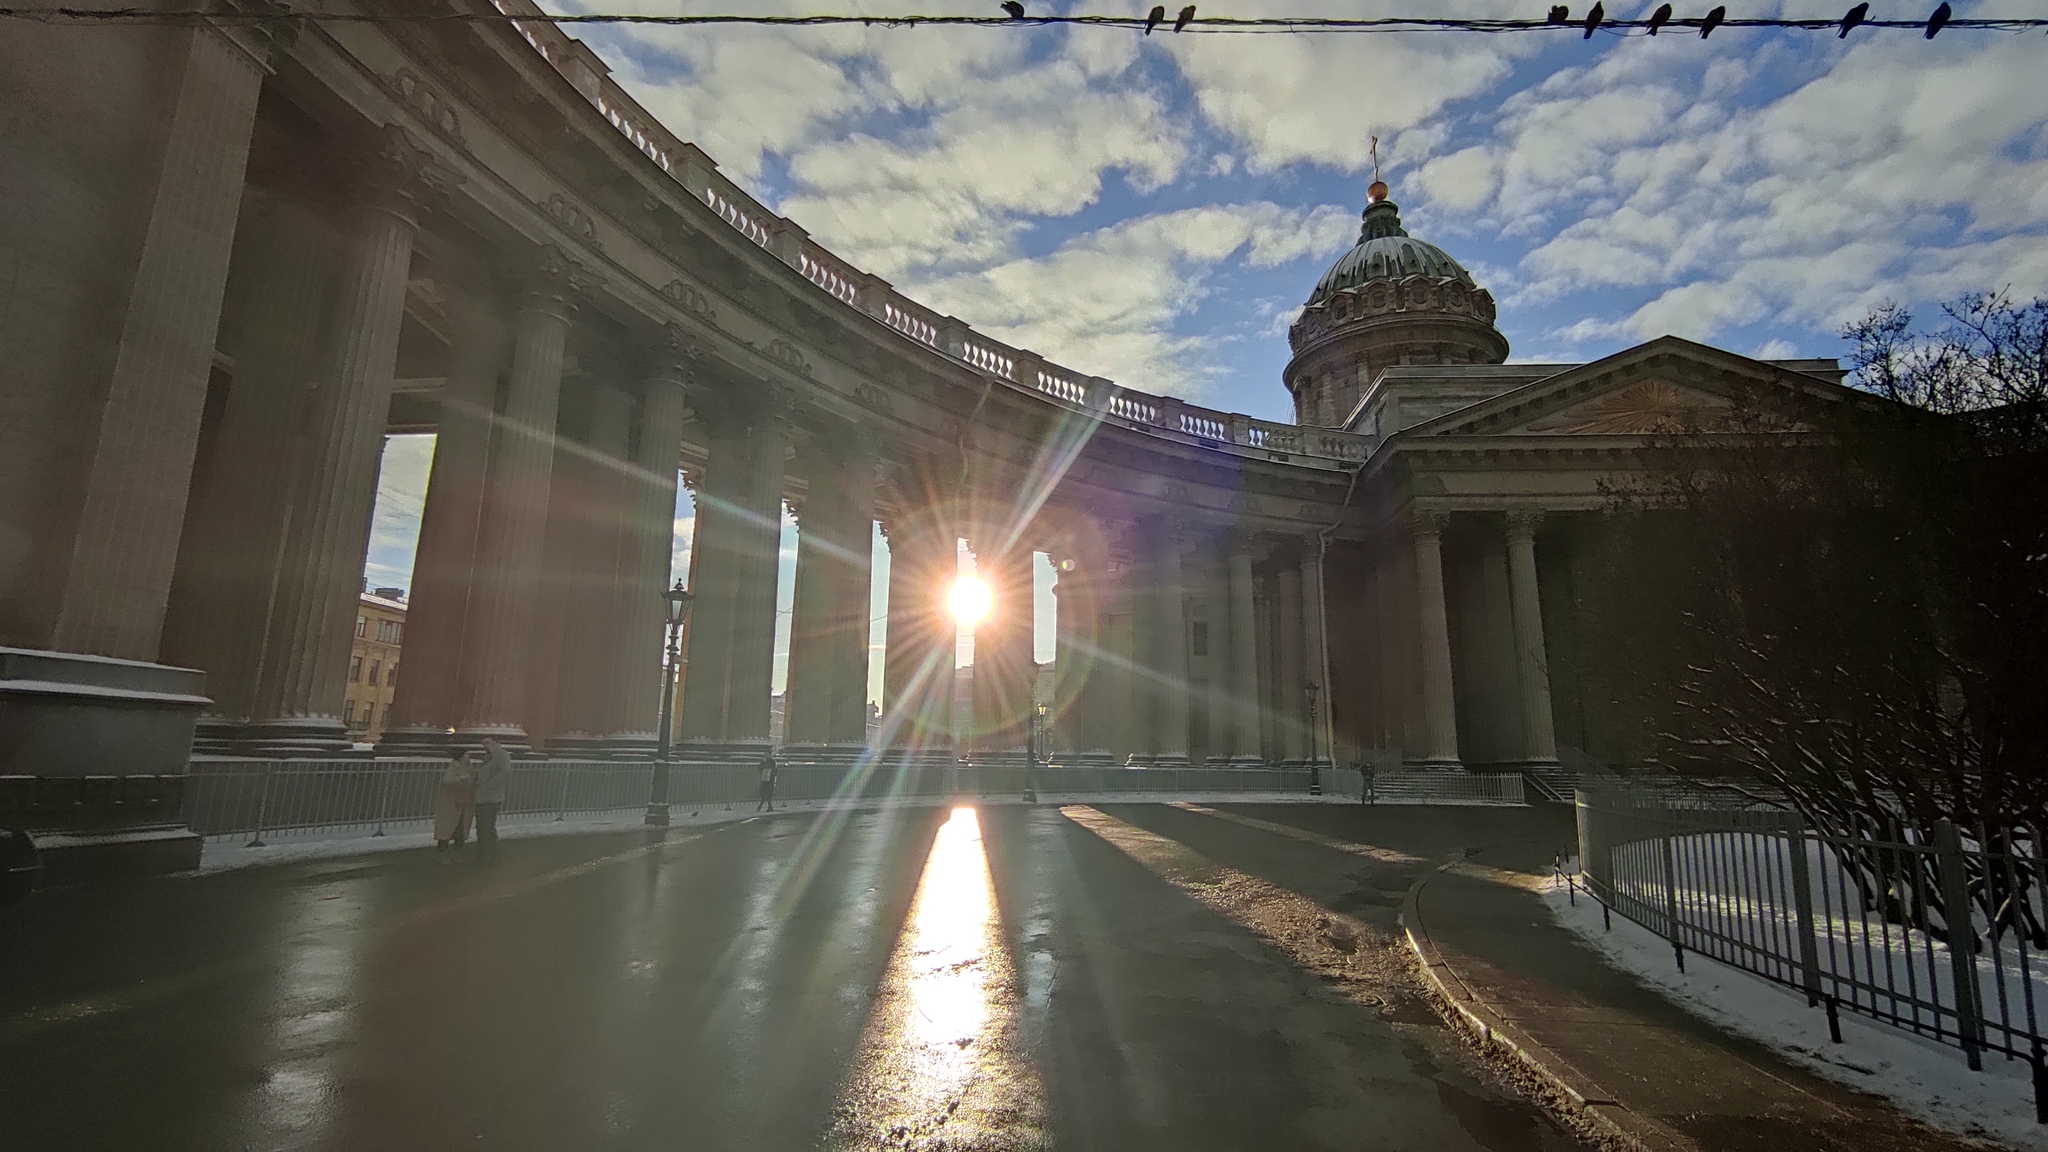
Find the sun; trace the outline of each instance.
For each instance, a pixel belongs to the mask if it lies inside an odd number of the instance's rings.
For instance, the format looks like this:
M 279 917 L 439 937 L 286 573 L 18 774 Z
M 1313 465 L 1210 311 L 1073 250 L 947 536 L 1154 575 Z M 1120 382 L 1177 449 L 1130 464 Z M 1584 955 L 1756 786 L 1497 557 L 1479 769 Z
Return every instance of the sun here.
M 959 625 L 970 628 L 987 617 L 993 606 L 993 594 L 988 584 L 977 576 L 965 576 L 957 580 L 947 592 L 947 609 Z

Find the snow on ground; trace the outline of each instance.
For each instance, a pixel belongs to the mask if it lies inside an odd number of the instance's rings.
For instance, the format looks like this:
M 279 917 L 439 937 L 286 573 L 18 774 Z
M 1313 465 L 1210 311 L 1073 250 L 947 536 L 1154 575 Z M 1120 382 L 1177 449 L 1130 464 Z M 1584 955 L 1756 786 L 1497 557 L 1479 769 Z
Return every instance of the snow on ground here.
M 1688 972 L 1677 971 L 1669 942 L 1619 915 L 1612 917 L 1612 931 L 1604 930 L 1600 906 L 1581 887 L 1575 907 L 1565 886 L 1558 885 L 1544 895 L 1558 922 L 1581 937 L 1616 967 L 1705 1021 L 1766 1045 L 1792 1061 L 1844 1086 L 1889 1099 L 1904 1110 L 1944 1129 L 2022 1149 L 2048 1152 L 2048 1125 L 2036 1124 L 2029 1064 L 1987 1054 L 1982 1073 L 1971 1073 L 1961 1051 L 1846 1011 L 1840 1015 L 1843 1044 L 1831 1044 L 1824 1011 L 1807 1006 L 1804 995 L 1695 953 L 1687 953 Z

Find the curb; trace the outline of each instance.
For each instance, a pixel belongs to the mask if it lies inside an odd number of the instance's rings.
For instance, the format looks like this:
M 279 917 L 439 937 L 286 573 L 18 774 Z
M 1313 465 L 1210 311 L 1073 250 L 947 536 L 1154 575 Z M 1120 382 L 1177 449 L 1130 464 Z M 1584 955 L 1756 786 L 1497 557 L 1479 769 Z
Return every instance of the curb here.
M 1418 907 L 1420 890 L 1432 877 L 1457 863 L 1453 860 L 1426 874 L 1409 887 L 1403 901 L 1399 919 L 1409 944 L 1419 961 L 1427 984 L 1440 1000 L 1439 1008 L 1454 1026 L 1463 1026 L 1483 1045 L 1503 1052 L 1533 1077 L 1545 1104 L 1571 1126 L 1597 1138 L 1603 1145 L 1635 1152 L 1697 1152 L 1698 1146 L 1672 1128 L 1628 1108 L 1571 1064 L 1520 1029 L 1478 996 L 1441 954 L 1423 926 Z

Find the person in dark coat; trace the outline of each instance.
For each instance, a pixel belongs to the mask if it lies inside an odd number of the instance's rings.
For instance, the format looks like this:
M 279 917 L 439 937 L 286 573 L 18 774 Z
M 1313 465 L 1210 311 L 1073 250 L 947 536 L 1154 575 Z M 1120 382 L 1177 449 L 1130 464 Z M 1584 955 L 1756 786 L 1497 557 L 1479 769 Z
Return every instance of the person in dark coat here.
M 764 810 L 772 812 L 775 786 L 778 774 L 778 767 L 771 750 L 765 751 L 758 765 L 759 777 L 759 803 L 757 803 L 757 812 Z

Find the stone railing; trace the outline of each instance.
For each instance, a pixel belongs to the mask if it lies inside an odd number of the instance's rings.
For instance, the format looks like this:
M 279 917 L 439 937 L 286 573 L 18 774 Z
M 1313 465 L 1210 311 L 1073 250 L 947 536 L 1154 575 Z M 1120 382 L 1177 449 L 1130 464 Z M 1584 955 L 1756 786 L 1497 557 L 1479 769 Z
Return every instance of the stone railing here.
M 800 226 L 775 214 L 718 171 L 716 163 L 693 144 L 678 139 L 610 78 L 607 67 L 587 46 L 543 19 L 515 24 L 523 37 L 588 99 L 614 128 L 736 231 L 788 265 L 826 294 L 909 338 L 989 376 L 1114 423 L 1177 434 L 1193 440 L 1331 467 L 1364 461 L 1376 438 L 1272 422 L 1192 405 L 1178 399 L 1137 391 L 1057 365 L 1030 351 L 1018 349 L 975 332 L 963 322 L 934 312 L 894 290 L 887 282 L 860 271 L 813 241 Z M 492 0 L 499 10 L 511 16 L 546 16 L 531 0 Z

